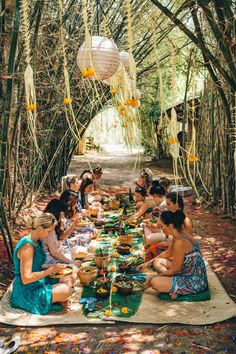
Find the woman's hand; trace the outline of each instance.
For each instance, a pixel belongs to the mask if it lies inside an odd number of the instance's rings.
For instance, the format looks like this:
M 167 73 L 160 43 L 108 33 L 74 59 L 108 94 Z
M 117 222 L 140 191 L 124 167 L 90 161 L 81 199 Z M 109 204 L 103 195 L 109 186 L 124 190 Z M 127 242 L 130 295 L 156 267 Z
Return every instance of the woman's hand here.
M 80 268 L 81 266 L 81 262 L 77 260 L 74 260 L 70 262 L 76 266 L 76 267 Z
M 141 272 L 143 272 L 149 268 L 150 267 L 150 263 L 148 262 L 146 262 L 142 264 L 137 267 L 137 270 Z
M 64 265 L 66 264 L 56 264 L 48 268 L 50 271 L 50 273 L 48 274 L 55 273 L 59 273 L 68 266 Z

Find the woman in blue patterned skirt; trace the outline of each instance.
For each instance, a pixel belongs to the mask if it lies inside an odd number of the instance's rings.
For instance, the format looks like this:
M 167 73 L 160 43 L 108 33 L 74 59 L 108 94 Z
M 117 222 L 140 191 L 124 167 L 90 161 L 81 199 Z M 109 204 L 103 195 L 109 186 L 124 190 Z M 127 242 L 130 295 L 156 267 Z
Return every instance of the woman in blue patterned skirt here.
M 207 278 L 205 264 L 198 244 L 193 237 L 185 232 L 183 227 L 185 218 L 185 214 L 180 209 L 175 212 L 165 211 L 160 215 L 160 226 L 165 234 L 173 236 L 173 241 L 167 250 L 154 259 L 139 266 L 139 270 L 142 271 L 152 265 L 157 272 L 159 274 L 147 280 L 146 287 L 151 287 L 159 292 L 169 293 L 172 298 L 176 298 L 178 295 L 195 294 L 202 292 L 208 288 Z

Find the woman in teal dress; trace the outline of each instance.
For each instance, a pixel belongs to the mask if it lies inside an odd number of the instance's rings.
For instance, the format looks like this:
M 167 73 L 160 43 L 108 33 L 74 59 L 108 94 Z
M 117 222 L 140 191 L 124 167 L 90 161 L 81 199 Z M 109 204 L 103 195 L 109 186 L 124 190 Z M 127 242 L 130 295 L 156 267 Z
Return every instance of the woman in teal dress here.
M 168 249 L 152 260 L 143 264 L 138 267 L 139 271 L 143 271 L 152 265 L 159 275 L 147 279 L 146 287 L 152 286 L 151 287 L 161 293 L 169 293 L 173 299 L 179 295 L 196 294 L 205 291 L 208 286 L 205 264 L 198 244 L 191 235 L 187 234 L 184 228 L 185 215 L 181 209 L 174 212 L 168 211 L 163 212 L 160 217 L 160 226 L 165 234 L 173 236 L 173 239 Z
M 11 296 L 11 305 L 16 308 L 20 308 L 35 314 L 45 314 L 50 311 L 53 303 L 66 303 L 72 294 L 72 286 L 71 279 L 65 278 L 60 284 L 56 279 L 56 284 L 48 276 L 53 273 L 62 271 L 67 266 L 63 264 L 56 264 L 44 270 L 42 266 L 45 262 L 46 258 L 46 254 L 43 248 L 43 243 L 47 237 L 51 234 L 56 224 L 56 221 L 54 216 L 48 213 L 43 213 L 38 217 L 34 218 L 32 222 L 32 229 L 30 235 L 22 238 L 15 247 L 13 257 L 14 269 L 15 277 L 13 283 L 13 288 Z

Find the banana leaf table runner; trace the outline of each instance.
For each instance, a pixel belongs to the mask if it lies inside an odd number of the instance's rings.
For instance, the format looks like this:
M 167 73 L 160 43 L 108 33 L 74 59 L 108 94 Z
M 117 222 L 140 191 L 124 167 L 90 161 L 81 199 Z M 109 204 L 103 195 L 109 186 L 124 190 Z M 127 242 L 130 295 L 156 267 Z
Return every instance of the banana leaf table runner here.
M 136 313 L 142 300 L 143 292 L 142 290 L 137 290 L 133 289 L 130 295 L 122 295 L 118 293 L 115 280 L 116 276 L 122 275 L 128 278 L 128 281 L 140 280 L 145 281 L 147 275 L 136 272 L 136 266 L 142 262 L 140 255 L 143 243 L 142 233 L 141 229 L 124 226 L 122 231 L 125 233 L 132 233 L 134 236 L 132 247 L 129 255 L 120 255 L 116 249 L 118 232 L 112 232 L 106 233 L 102 230 L 99 237 L 103 239 L 98 243 L 97 252 L 108 253 L 111 257 L 111 258 L 108 268 L 108 275 L 111 281 L 110 292 L 109 297 L 105 298 L 97 297 L 95 289 L 96 291 L 97 282 L 89 286 L 83 288 L 81 299 L 96 298 L 96 301 L 94 311 L 89 311 L 87 303 L 83 304 L 83 312 L 86 317 L 97 318 L 105 316 L 116 316 L 124 318 L 130 318 Z M 106 216 L 105 220 L 106 224 L 113 226 L 118 222 L 121 212 L 117 212 Z M 132 269 L 127 273 L 120 273 L 119 270 L 118 265 L 122 263 L 128 263 L 132 261 Z M 91 262 L 89 265 L 96 266 L 95 262 Z

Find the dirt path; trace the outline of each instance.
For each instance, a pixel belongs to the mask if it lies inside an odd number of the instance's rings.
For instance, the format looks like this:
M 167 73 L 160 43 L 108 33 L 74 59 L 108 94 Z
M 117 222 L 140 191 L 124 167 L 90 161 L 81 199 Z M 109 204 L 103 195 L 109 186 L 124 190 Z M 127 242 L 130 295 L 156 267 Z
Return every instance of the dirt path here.
M 79 175 L 83 170 L 89 168 L 89 164 L 93 167 L 99 164 L 103 167 L 104 172 L 102 177 L 99 181 L 101 184 L 124 187 L 128 187 L 132 186 L 132 182 L 142 168 L 147 167 L 152 170 L 155 178 L 166 176 L 172 180 L 174 177 L 172 171 L 172 164 L 171 160 L 163 160 L 156 162 L 152 162 L 150 158 L 137 154 L 137 151 L 129 154 L 125 148 L 120 148 L 115 145 L 111 147 L 112 151 L 108 153 L 102 153 L 91 152 L 85 155 L 77 155 L 73 157 L 68 173 L 74 173 Z
M 23 346 L 19 347 L 18 353 L 70 353 L 131 354 L 140 353 L 144 354 L 173 353 L 192 353 L 196 354 L 207 353 L 236 353 L 236 320 L 232 320 L 208 326 L 169 325 L 163 326 L 125 324 L 117 324 L 113 326 L 60 326 L 40 328 L 28 328 L 0 327 L 0 339 L 10 337 L 16 333 L 21 335 Z M 236 289 L 235 256 L 235 249 L 236 225 L 227 220 L 223 220 L 221 214 L 215 214 L 204 206 L 198 208 L 192 205 L 190 199 L 186 199 L 186 212 L 193 219 L 195 235 L 201 243 L 201 248 L 229 294 L 235 299 Z M 88 167 L 87 157 L 93 165 L 101 164 L 105 170 L 101 183 L 108 185 L 116 185 L 129 188 L 135 175 L 133 171 L 135 154 L 126 155 L 123 151 L 114 151 L 107 154 L 100 154 L 92 153 L 87 156 L 74 156 L 68 172 L 79 174 L 83 169 Z M 137 169 L 136 176 L 139 169 L 144 166 L 152 169 L 156 177 L 165 176 L 173 179 L 171 161 L 160 161 L 153 163 L 146 158 L 142 158 L 140 165 Z

